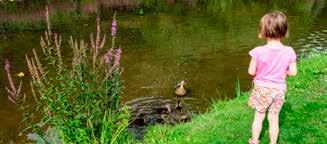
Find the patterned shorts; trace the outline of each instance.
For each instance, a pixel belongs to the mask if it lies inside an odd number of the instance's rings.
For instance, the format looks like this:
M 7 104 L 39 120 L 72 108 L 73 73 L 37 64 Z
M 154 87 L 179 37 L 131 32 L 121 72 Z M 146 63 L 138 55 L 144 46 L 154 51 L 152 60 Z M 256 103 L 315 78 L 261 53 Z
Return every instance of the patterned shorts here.
M 268 110 L 269 114 L 270 113 L 276 114 L 279 113 L 283 104 L 285 100 L 285 91 L 283 90 L 261 86 L 257 86 L 255 85 L 251 95 L 248 102 L 248 105 L 252 108 L 259 112 L 264 113 Z

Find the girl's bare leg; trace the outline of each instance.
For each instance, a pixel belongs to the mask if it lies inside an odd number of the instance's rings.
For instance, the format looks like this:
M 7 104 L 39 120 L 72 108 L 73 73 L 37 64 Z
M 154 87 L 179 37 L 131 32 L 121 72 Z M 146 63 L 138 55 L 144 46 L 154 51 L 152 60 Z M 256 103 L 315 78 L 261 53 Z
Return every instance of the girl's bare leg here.
M 265 117 L 265 113 L 261 113 L 256 111 L 255 113 L 254 120 L 252 126 L 252 141 L 255 141 L 253 142 L 258 143 L 260 134 L 262 129 L 262 124 Z
M 271 144 L 277 144 L 277 142 L 279 131 L 279 113 L 273 114 L 275 113 L 269 113 L 268 115 L 269 127 L 270 143 Z

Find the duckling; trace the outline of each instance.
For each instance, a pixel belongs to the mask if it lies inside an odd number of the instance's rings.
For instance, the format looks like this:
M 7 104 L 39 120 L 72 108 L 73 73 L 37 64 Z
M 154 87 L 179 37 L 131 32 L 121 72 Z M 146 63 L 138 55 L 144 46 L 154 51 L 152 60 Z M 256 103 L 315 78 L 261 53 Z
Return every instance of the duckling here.
M 143 118 L 142 118 L 138 117 L 140 118 L 135 118 L 131 121 L 129 122 L 133 125 L 145 125 L 146 123 L 145 119 Z
M 162 114 L 157 117 L 155 122 L 158 123 L 162 124 L 165 123 L 166 117 L 165 116 L 167 115 Z
M 170 115 L 162 114 L 161 116 L 160 114 L 161 122 L 161 123 L 172 124 L 170 125 L 174 125 L 178 122 Z
M 177 101 L 176 107 L 174 108 L 178 111 L 176 112 L 181 112 L 182 110 L 182 105 L 180 101 Z
M 166 104 L 164 107 L 166 108 L 168 114 L 171 113 L 171 108 L 170 104 Z
M 187 114 L 181 114 L 179 119 L 181 123 L 182 122 L 186 122 L 190 120 L 191 119 L 189 115 Z
M 167 123 L 169 120 L 168 115 L 164 114 L 161 114 L 160 117 L 161 118 L 163 123 Z
M 171 108 L 170 104 L 167 104 L 162 107 L 159 107 L 155 109 L 157 114 L 167 114 L 171 113 Z
M 185 81 L 183 80 L 176 86 L 175 93 L 177 96 L 185 96 L 186 94 L 186 90 L 184 86 L 185 85 Z

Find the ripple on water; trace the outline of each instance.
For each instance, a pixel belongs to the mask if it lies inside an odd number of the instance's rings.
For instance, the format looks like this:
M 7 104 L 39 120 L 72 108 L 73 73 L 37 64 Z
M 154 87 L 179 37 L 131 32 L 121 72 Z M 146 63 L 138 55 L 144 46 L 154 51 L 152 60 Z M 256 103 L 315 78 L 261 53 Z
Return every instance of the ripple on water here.
M 326 43 L 327 35 L 327 30 L 322 30 L 320 31 L 315 31 L 309 34 L 307 37 L 303 38 L 297 40 L 294 44 L 300 55 L 307 55 L 313 52 L 318 52 L 326 51 L 327 49 L 327 41 Z

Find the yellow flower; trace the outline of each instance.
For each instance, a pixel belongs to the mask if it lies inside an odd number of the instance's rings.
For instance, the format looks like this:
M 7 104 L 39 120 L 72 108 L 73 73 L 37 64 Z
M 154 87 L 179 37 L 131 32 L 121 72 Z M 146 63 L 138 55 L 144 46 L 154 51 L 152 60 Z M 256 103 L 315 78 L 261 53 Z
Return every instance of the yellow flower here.
M 26 75 L 22 72 L 21 72 L 16 75 L 19 77 L 24 77 Z

